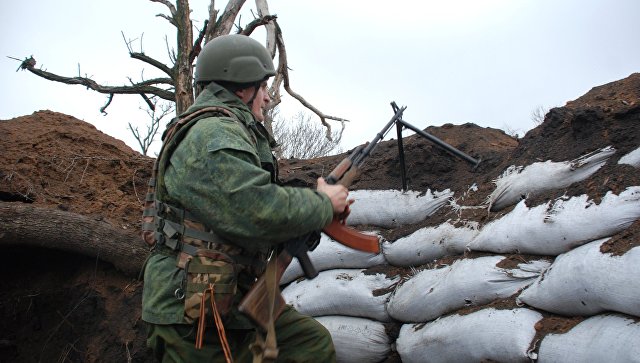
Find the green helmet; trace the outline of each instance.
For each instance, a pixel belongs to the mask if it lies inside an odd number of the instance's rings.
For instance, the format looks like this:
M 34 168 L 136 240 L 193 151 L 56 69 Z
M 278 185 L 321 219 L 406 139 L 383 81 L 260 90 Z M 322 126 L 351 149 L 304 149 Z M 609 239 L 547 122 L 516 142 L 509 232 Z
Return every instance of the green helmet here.
M 236 34 L 231 35 L 225 35 L 217 37 L 205 44 L 196 61 L 195 82 L 222 81 L 236 83 L 248 83 L 257 82 L 276 74 L 272 60 L 269 53 L 265 47 L 257 41 L 247 36 Z

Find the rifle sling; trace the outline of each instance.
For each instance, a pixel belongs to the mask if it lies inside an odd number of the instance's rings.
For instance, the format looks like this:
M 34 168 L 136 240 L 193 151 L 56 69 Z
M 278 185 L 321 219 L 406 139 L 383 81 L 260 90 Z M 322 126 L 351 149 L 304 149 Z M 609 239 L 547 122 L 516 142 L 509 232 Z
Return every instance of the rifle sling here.
M 276 297 L 278 292 L 277 269 L 278 269 L 277 256 L 273 254 L 267 265 L 265 273 L 265 281 L 268 298 L 268 308 L 269 320 L 267 326 L 266 340 L 262 338 L 262 333 L 257 330 L 255 342 L 249 345 L 253 355 L 253 363 L 272 363 L 276 361 L 278 354 L 277 342 L 275 328 L 275 319 L 274 314 Z

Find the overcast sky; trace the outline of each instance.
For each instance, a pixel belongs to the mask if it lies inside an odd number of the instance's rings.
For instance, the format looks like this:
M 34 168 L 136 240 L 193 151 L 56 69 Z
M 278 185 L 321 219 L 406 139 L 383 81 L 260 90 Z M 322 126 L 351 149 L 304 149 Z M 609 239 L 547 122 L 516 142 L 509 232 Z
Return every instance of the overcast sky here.
M 403 119 L 422 129 L 432 125 L 473 123 L 523 134 L 535 126 L 530 113 L 538 107 L 553 108 L 581 96 L 593 87 L 624 78 L 640 70 L 640 0 L 530 0 L 366 1 L 326 0 L 322 1 L 270 0 L 270 12 L 278 15 L 288 52 L 292 88 L 325 113 L 350 120 L 343 143 L 344 150 L 372 139 L 392 116 L 390 101 L 408 106 Z M 25 0 L 5 2 L 1 16 L 0 70 L 3 82 L 0 98 L 0 119 L 8 119 L 46 109 L 69 114 L 93 124 L 102 131 L 124 141 L 138 151 L 138 146 L 127 130 L 128 121 L 144 127 L 148 116 L 137 108 L 145 106 L 139 96 L 116 95 L 106 117 L 99 112 L 108 97 L 83 88 L 47 81 L 27 72 L 16 72 L 20 62 L 5 57 L 23 58 L 33 55 L 39 65 L 51 72 L 67 76 L 88 75 L 100 83 L 111 85 L 129 84 L 127 76 L 139 81 L 143 68 L 145 78 L 161 75 L 157 70 L 129 57 L 120 31 L 130 39 L 142 37 L 142 49 L 149 55 L 168 63 L 164 37 L 175 44 L 174 28 L 155 14 L 168 12 L 164 5 L 144 0 L 72 0 L 42 1 Z M 200 26 L 207 15 L 208 0 L 192 0 L 193 19 Z M 302 108 L 297 102 L 285 95 L 281 114 L 291 117 Z M 247 1 L 241 23 L 250 22 L 253 2 Z M 263 33 L 256 33 L 256 39 L 263 41 Z M 136 42 L 133 49 L 140 51 L 140 42 Z M 222 7 L 227 3 L 219 0 L 217 6 Z

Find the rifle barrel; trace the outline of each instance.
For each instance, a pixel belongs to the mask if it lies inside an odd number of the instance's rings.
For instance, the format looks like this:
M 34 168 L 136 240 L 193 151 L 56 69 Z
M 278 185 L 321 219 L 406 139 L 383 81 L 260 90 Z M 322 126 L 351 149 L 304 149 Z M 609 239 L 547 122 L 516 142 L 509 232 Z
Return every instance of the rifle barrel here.
M 400 123 L 404 126 L 410 129 L 423 137 L 428 139 L 447 151 L 460 158 L 466 161 L 475 166 L 477 166 L 480 162 L 480 160 L 474 158 L 454 147 L 448 144 L 435 136 L 428 133 L 416 127 L 401 120 Z
M 474 165 L 474 168 L 478 166 L 481 161 L 480 159 L 476 159 L 454 147 L 441 140 L 435 136 L 428 133 L 400 119 L 399 123 L 403 126 L 410 129 L 418 134 L 423 137 L 433 142 L 437 145 L 454 155 Z M 398 111 L 398 107 L 395 101 L 391 103 L 392 109 L 396 112 Z
M 357 167 L 359 167 L 376 146 L 379 141 L 383 138 L 390 127 L 393 126 L 398 119 L 401 119 L 403 112 L 406 108 L 406 105 L 397 110 L 395 114 L 387 124 L 362 151 L 354 159 L 353 164 Z

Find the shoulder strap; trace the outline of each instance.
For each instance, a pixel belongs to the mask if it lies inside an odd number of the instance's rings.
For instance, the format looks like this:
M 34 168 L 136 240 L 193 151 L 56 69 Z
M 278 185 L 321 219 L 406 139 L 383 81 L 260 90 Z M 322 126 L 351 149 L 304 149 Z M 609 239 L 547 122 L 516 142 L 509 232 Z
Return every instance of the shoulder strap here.
M 165 138 L 154 167 L 155 174 L 151 177 L 156 179 L 156 185 L 159 189 L 157 192 L 164 193 L 162 180 L 165 169 L 174 151 L 186 135 L 188 130 L 198 121 L 208 115 L 218 113 L 232 118 L 242 125 L 242 123 L 232 111 L 222 107 L 215 106 L 204 108 L 196 111 L 186 116 L 181 118 L 170 127 L 165 134 Z
M 170 125 L 163 136 L 163 147 L 168 144 L 175 135 L 183 126 L 191 121 L 198 119 L 205 114 L 214 113 L 218 112 L 224 114 L 237 120 L 237 116 L 234 115 L 232 111 L 223 107 L 213 106 L 211 107 L 206 107 L 202 109 L 196 111 L 182 118 L 179 118 L 178 121 L 171 125 Z M 162 154 L 162 148 L 161 151 Z
M 158 185 L 158 177 L 162 178 L 162 175 L 171 155 L 179 143 L 184 137 L 191 126 L 204 116 L 213 113 L 220 113 L 230 117 L 242 124 L 235 114 L 226 108 L 220 107 L 206 107 L 179 119 L 170 125 L 163 135 L 163 142 L 159 154 L 154 163 L 151 177 L 148 184 L 148 189 L 144 204 L 142 230 L 141 234 L 143 241 L 152 247 L 156 245 L 157 240 L 156 231 L 156 225 L 158 212 L 156 187 L 161 189 L 157 191 L 162 192 L 162 185 Z

